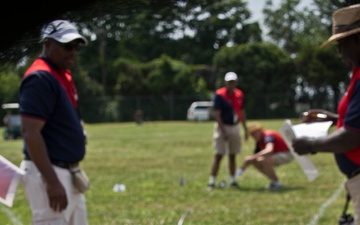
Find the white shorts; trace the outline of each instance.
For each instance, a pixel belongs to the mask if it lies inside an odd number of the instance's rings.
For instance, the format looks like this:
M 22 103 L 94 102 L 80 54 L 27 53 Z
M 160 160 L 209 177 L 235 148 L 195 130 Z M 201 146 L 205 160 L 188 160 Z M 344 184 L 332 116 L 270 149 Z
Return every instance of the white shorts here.
M 46 190 L 46 185 L 40 173 L 34 163 L 28 160 L 23 160 L 21 163 L 20 168 L 26 172 L 22 180 L 23 185 L 26 196 L 29 203 L 32 214 L 32 225 L 88 225 L 85 198 L 84 194 L 79 192 L 73 185 L 70 171 L 53 165 L 53 167 L 59 179 L 66 190 L 68 205 L 66 209 L 61 212 L 56 212 L 49 206 L 49 202 Z

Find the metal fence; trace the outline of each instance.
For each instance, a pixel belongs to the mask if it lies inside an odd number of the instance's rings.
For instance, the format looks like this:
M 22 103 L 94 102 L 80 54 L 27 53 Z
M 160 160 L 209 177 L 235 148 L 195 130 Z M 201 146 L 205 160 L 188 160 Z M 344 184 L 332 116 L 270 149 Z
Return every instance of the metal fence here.
M 186 97 L 162 96 L 125 96 L 127 97 L 103 98 L 81 100 L 80 105 L 80 111 L 84 120 L 87 122 L 119 122 L 134 121 L 137 112 L 141 111 L 142 113 L 143 120 L 147 121 L 168 120 L 186 120 L 187 110 L 193 101 L 210 100 L 209 98 L 197 96 Z
M 127 122 L 139 119 L 139 112 L 143 121 L 187 120 L 187 111 L 192 102 L 197 101 L 209 101 L 212 97 L 200 96 L 181 96 L 166 95 L 162 96 L 133 96 L 109 97 L 87 98 L 89 99 L 80 98 L 79 106 L 81 115 L 85 122 L 90 123 L 113 122 Z M 311 102 L 279 102 L 279 97 L 267 95 L 257 99 L 252 98 L 246 103 L 245 107 L 248 119 L 263 119 L 286 118 L 295 118 L 299 117 L 300 113 L 311 108 L 323 108 L 335 112 L 331 107 L 334 102 L 330 99 L 326 100 L 322 99 L 321 104 L 313 101 Z M 3 109 L 0 113 L 2 119 L 6 113 Z
M 123 122 L 134 121 L 138 117 L 140 112 L 143 120 L 146 121 L 187 120 L 187 111 L 192 102 L 197 101 L 208 101 L 212 98 L 201 96 L 127 96 L 123 97 L 107 98 L 107 97 L 92 99 L 87 99 L 80 101 L 80 111 L 84 120 L 89 123 L 108 122 Z M 245 108 L 249 119 L 285 118 L 286 117 L 291 118 L 298 117 L 299 114 L 297 105 L 288 105 L 280 104 L 275 107 L 273 103 L 269 100 L 270 96 L 264 96 L 263 102 L 255 101 L 248 103 Z M 301 107 L 302 110 L 307 108 Z

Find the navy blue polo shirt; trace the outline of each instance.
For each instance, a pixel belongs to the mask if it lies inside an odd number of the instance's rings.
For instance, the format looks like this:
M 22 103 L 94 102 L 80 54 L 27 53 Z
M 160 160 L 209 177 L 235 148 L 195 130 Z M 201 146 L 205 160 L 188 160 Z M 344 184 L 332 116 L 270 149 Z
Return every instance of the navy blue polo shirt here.
M 224 124 L 231 125 L 232 125 L 238 122 L 236 121 L 234 121 L 234 116 L 235 112 L 230 104 L 219 95 L 215 95 L 214 100 L 214 109 L 220 109 L 221 111 L 221 117 Z
M 42 71 L 36 71 L 30 74 L 23 80 L 20 88 L 19 99 L 20 106 L 19 110 L 23 117 L 24 116 L 36 117 L 45 120 L 46 122 L 41 132 L 45 142 L 50 160 L 55 160 L 73 163 L 81 161 L 84 157 L 85 153 L 85 138 L 80 117 L 77 111 L 70 101 L 64 89 L 57 80 L 50 72 L 41 70 Z M 27 158 L 30 158 L 25 144 L 24 143 L 23 151 Z
M 354 67 L 352 72 L 352 76 L 351 81 L 347 90 L 347 94 L 344 95 L 339 104 L 338 109 L 338 113 L 339 117 L 338 121 L 337 128 L 339 128 L 343 126 L 347 129 L 355 131 L 360 133 L 360 67 Z M 340 170 L 348 176 L 360 166 L 360 146 L 345 153 L 341 153 L 335 154 L 335 158 Z

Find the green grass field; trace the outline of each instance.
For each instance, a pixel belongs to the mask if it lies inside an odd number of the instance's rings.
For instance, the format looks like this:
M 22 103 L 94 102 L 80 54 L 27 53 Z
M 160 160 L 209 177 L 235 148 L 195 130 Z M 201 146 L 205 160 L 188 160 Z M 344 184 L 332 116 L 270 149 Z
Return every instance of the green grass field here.
M 309 182 L 296 162 L 278 168 L 277 172 L 285 188 L 281 191 L 273 192 L 265 190 L 268 180 L 251 166 L 238 181 L 241 186 L 240 190 L 229 188 L 218 188 L 211 192 L 206 191 L 213 154 L 212 143 L 213 122 L 145 122 L 142 126 L 131 123 L 85 124 L 88 137 L 87 154 L 85 159 L 81 164 L 91 180 L 91 189 L 86 193 L 89 225 L 174 225 L 178 224 L 191 225 L 313 225 L 327 225 L 336 224 L 344 206 L 345 192 L 341 187 L 345 177 L 338 171 L 332 154 L 318 154 L 310 156 L 321 174 L 314 182 Z M 0 204 L 0 225 L 31 225 L 29 208 L 21 186 L 19 184 L 12 208 Z M 0 140 L 0 154 L 18 166 L 23 158 L 21 151 L 22 140 Z M 253 151 L 254 143 L 251 137 L 243 146 L 242 153 L 237 157 L 238 166 L 244 157 Z M 278 130 L 285 120 L 259 120 L 266 128 Z M 226 157 L 222 163 L 217 182 L 225 179 L 228 184 L 227 165 Z M 126 192 L 113 192 L 114 184 L 126 184 Z M 183 176 L 184 186 L 180 186 L 180 180 Z M 293 120 L 294 125 L 299 122 Z

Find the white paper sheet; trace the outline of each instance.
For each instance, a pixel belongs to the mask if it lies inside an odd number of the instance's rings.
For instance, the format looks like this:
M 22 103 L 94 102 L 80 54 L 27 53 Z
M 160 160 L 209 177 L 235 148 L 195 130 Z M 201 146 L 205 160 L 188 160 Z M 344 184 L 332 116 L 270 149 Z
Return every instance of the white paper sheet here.
M 20 180 L 24 174 L 24 171 L 22 170 L 18 167 L 2 156 L 0 154 L 0 202 L 10 207 L 12 207 L 14 198 L 16 193 L 16 190 Z
M 298 124 L 296 125 L 292 125 L 292 128 L 297 138 L 298 137 L 303 137 L 301 136 L 310 137 L 318 138 L 316 137 L 326 136 L 331 125 L 332 125 L 332 121 L 327 121 L 323 122 L 305 123 Z
M 322 122 L 308 123 L 304 123 L 296 125 L 292 125 L 291 120 L 285 120 L 284 125 L 280 128 L 280 132 L 289 148 L 292 153 L 310 182 L 316 179 L 319 173 L 312 161 L 307 155 L 299 155 L 293 150 L 292 145 L 292 140 L 297 137 L 318 137 L 327 135 L 329 129 L 332 123 L 331 121 Z

